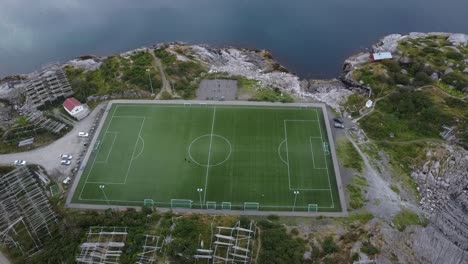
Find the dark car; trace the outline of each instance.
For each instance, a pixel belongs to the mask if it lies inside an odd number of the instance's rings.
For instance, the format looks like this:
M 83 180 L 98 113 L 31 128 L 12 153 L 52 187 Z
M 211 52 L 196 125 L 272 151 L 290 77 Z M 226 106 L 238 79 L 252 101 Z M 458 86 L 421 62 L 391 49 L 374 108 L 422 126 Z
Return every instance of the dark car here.
M 343 123 L 345 121 L 341 118 L 333 118 L 334 121 L 339 123 Z

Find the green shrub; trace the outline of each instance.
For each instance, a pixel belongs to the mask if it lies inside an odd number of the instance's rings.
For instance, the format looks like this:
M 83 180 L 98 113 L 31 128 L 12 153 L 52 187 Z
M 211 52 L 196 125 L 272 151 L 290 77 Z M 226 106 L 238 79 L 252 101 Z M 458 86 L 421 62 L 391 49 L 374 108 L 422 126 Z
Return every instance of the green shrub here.
M 446 57 L 450 59 L 457 60 L 455 61 L 459 61 L 463 60 L 464 57 L 463 54 L 459 53 L 455 51 L 449 51 L 446 53 Z
M 335 242 L 332 236 L 328 236 L 322 241 L 321 245 L 324 253 L 327 254 L 331 254 L 339 251 L 339 247 L 338 246 Z
M 360 156 L 358 152 L 350 141 L 346 140 L 339 140 L 338 143 L 337 153 L 339 158 L 341 162 L 345 167 L 353 169 L 359 172 L 362 172 L 364 163 L 361 156 Z
M 379 253 L 380 252 L 378 248 L 377 248 L 369 241 L 365 241 L 362 243 L 361 250 L 362 252 L 369 256 L 373 256 Z
M 432 83 L 433 82 L 432 80 L 428 75 L 428 74 L 422 71 L 418 72 L 417 72 L 414 77 L 414 85 L 417 87 L 427 85 Z
M 417 214 L 412 211 L 408 209 L 403 209 L 394 217 L 393 222 L 395 226 L 399 231 L 403 231 L 405 230 L 407 226 L 416 225 L 420 225 L 422 226 L 427 225 L 427 220 L 423 219 L 425 218 L 420 218 Z

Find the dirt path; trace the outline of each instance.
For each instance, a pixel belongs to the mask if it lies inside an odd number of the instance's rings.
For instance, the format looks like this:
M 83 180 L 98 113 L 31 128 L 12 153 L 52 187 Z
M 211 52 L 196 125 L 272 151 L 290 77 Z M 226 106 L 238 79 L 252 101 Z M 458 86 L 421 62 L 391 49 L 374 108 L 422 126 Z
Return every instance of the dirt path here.
M 367 180 L 369 184 L 367 191 L 367 196 L 368 202 L 366 208 L 373 214 L 378 217 L 388 221 L 392 221 L 394 217 L 401 209 L 401 207 L 406 207 L 415 211 L 419 210 L 417 206 L 409 202 L 403 201 L 400 196 L 393 191 L 390 187 L 390 183 L 386 181 L 380 173 L 374 169 L 369 161 L 368 157 L 361 151 L 360 147 L 347 132 L 346 136 L 356 149 L 363 160 L 365 167 L 363 175 Z M 380 202 L 375 203 L 376 199 Z
M 166 77 L 165 73 L 164 73 L 162 64 L 160 59 L 155 56 L 153 52 L 150 52 L 154 59 L 154 68 L 157 70 L 159 70 L 162 81 L 162 88 L 155 98 L 159 100 L 161 96 L 163 91 L 165 91 L 172 95 L 173 95 L 172 89 L 170 84 Z
M 0 264 L 10 264 L 11 262 L 4 256 L 2 252 L 0 252 Z
M 258 259 L 260 254 L 262 241 L 261 240 L 261 229 L 257 227 L 258 233 L 257 238 L 258 236 L 258 245 L 255 258 L 254 261 L 254 263 L 258 263 Z

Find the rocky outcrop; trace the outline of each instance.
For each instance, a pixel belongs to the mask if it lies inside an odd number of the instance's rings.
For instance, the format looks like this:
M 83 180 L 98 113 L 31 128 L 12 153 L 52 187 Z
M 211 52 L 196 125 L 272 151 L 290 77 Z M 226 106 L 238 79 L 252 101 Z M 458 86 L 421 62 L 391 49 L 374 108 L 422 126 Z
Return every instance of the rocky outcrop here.
M 423 166 L 412 173 L 412 176 L 418 184 L 421 197 L 420 205 L 430 219 L 434 229 L 439 231 L 442 234 L 457 247 L 464 251 L 468 251 L 468 151 L 459 147 L 444 144 L 433 151 L 427 152 L 427 160 Z

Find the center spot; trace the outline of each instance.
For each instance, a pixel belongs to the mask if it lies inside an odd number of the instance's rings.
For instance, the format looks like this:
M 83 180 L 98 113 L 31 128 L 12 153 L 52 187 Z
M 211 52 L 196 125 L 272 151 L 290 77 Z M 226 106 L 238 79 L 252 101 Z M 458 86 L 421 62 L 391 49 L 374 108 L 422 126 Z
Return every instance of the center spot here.
M 230 142 L 225 138 L 219 135 L 213 134 L 206 134 L 194 139 L 189 146 L 188 150 L 189 158 L 195 163 L 201 166 L 216 166 L 221 164 L 228 160 L 231 154 L 232 148 Z

